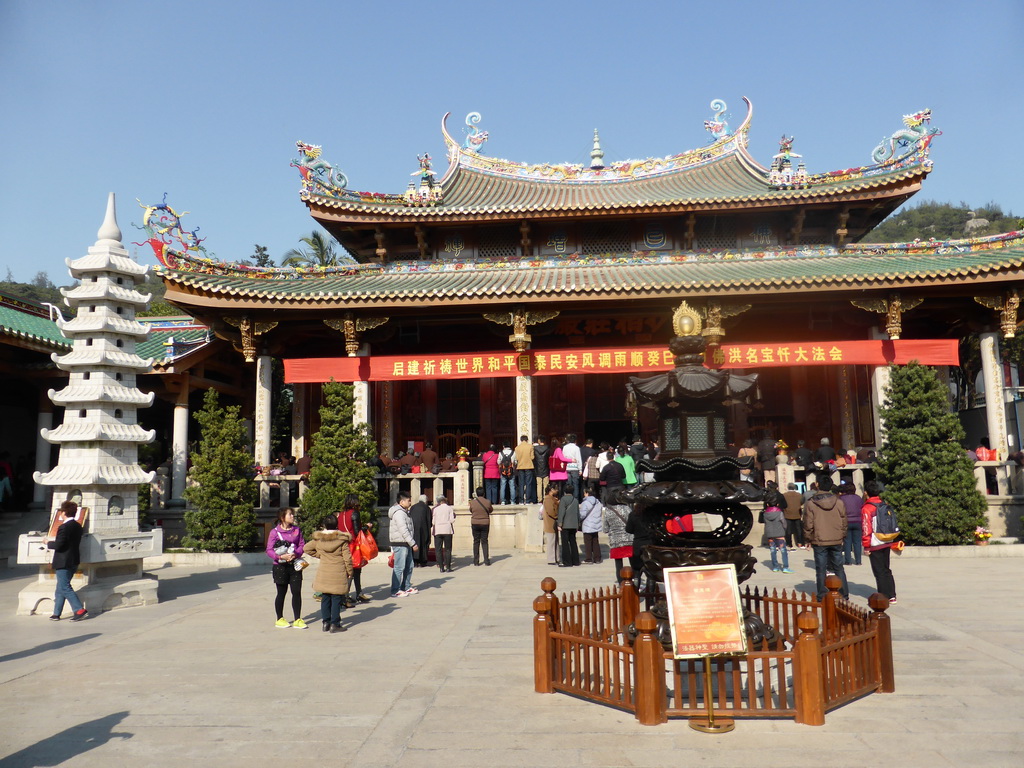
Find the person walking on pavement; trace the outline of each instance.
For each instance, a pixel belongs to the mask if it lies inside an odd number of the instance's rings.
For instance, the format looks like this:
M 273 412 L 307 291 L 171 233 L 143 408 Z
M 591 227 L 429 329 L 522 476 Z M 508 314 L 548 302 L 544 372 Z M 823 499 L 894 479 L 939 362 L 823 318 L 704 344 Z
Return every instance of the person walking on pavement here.
M 51 565 L 56 577 L 53 614 L 49 618 L 55 621 L 60 620 L 65 601 L 69 602 L 73 612 L 70 620 L 76 621 L 86 618 L 88 613 L 71 585 L 71 581 L 80 564 L 80 544 L 84 529 L 76 519 L 78 507 L 74 501 L 64 501 L 59 508 L 59 525 L 54 541 L 44 540 L 46 546 L 55 551 Z
M 559 485 L 553 483 L 548 485 L 544 498 L 541 513 L 544 525 L 544 540 L 548 565 L 557 565 L 559 561 L 559 549 L 557 535 L 557 524 L 559 500 Z

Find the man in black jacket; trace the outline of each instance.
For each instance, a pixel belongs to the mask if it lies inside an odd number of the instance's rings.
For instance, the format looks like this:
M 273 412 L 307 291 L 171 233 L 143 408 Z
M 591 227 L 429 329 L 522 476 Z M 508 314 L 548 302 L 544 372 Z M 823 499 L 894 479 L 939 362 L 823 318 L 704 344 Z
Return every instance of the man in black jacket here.
M 80 563 L 80 544 L 83 532 L 82 527 L 75 518 L 78 510 L 77 503 L 66 500 L 60 507 L 59 527 L 54 541 L 46 541 L 47 547 L 54 550 L 52 567 L 55 572 L 57 584 L 54 597 L 54 608 L 50 620 L 59 621 L 66 600 L 70 603 L 73 610 L 72 621 L 81 620 L 87 616 L 87 611 L 71 585 L 71 581 Z
M 414 537 L 419 548 L 418 552 L 414 556 L 414 567 L 424 567 L 428 565 L 428 555 L 430 539 L 431 511 L 425 495 L 420 495 L 417 503 L 411 506 L 408 513 L 413 525 Z

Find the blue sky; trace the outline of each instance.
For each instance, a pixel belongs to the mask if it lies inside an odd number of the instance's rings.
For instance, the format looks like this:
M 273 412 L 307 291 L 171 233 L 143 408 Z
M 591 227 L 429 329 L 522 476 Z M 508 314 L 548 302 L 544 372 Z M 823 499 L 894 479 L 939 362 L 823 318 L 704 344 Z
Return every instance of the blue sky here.
M 755 104 L 749 151 L 767 166 L 782 133 L 793 135 L 811 173 L 867 164 L 875 144 L 901 127 L 901 115 L 928 107 L 943 134 L 931 146 L 936 168 L 915 200 L 963 201 L 976 206 L 992 201 L 1024 216 L 1020 131 L 1024 113 L 1019 93 L 1024 73 L 1024 2 L 1006 0 L 970 5 L 946 0 L 890 2 L 544 2 L 300 2 L 185 0 L 174 2 L 0 0 L 0 273 L 26 282 L 43 269 L 56 284 L 69 284 L 64 259 L 81 257 L 97 235 L 108 191 L 116 192 L 124 241 L 141 240 L 139 200 L 191 211 L 184 223 L 199 230 L 209 251 L 225 261 L 247 258 L 259 242 L 277 259 L 315 226 L 298 197 L 299 175 L 290 165 L 297 139 L 324 146 L 324 158 L 346 172 L 352 189 L 401 193 L 417 167 L 416 154 L 429 151 L 440 175 L 445 166 L 439 119 L 450 110 L 449 129 L 456 135 L 467 112 L 481 111 L 490 155 L 528 162 L 588 162 L 593 129 L 599 128 L 608 161 L 670 154 L 706 144 L 710 100 L 723 98 L 737 122 L 743 115 L 743 95 Z M 129 246 L 143 263 L 154 263 L 149 249 Z

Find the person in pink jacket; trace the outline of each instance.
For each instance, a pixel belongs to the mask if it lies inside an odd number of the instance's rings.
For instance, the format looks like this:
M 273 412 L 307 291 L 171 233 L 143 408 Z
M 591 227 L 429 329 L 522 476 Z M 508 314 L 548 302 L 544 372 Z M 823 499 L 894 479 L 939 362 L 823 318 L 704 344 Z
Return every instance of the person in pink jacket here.
M 482 453 L 481 460 L 483 463 L 483 475 L 486 498 L 493 504 L 498 504 L 498 494 L 500 474 L 498 463 L 498 453 L 494 444 L 491 444 L 486 452 Z
M 549 458 L 549 485 L 555 485 L 561 490 L 568 478 L 568 467 L 569 461 L 561 449 L 561 446 L 557 439 L 553 439 L 551 443 L 551 452 Z

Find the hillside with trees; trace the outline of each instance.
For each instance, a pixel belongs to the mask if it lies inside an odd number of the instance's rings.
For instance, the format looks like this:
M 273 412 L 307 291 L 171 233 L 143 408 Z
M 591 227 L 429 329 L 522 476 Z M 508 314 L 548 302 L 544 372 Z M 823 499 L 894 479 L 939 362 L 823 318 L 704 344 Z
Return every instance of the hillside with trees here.
M 1024 221 L 1011 213 L 1002 211 L 1001 206 L 991 202 L 983 206 L 973 208 L 962 202 L 957 205 L 932 201 L 924 201 L 912 207 L 902 209 L 889 217 L 877 227 L 862 238 L 861 243 L 887 243 L 934 239 L 943 240 L 979 237 L 1024 229 Z

